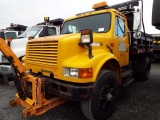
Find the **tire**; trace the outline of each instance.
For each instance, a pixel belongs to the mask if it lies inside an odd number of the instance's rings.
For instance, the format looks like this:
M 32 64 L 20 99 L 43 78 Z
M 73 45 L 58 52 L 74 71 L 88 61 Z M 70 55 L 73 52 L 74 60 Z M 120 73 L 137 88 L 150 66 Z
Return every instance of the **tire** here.
M 153 62 L 156 62 L 156 59 L 154 55 L 151 57 L 151 61 Z
M 145 63 L 145 68 L 143 72 L 138 73 L 137 78 L 139 81 L 147 81 L 149 77 L 151 66 L 151 64 L 149 58 L 147 56 Z
M 118 83 L 117 79 L 114 73 L 114 72 L 107 70 L 102 70 L 99 74 L 99 75 L 95 84 L 94 85 L 93 91 L 92 95 L 90 99 L 86 101 L 81 101 L 81 108 L 84 115 L 85 116 L 89 119 L 92 120 L 106 120 L 111 114 L 115 108 L 118 97 L 119 86 Z

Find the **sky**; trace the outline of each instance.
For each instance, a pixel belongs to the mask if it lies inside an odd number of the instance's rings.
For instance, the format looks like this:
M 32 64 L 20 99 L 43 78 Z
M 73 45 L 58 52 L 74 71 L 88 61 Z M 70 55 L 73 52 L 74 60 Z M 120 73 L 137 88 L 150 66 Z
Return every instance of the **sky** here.
M 65 19 L 73 16 L 79 13 L 92 10 L 92 5 L 99 2 L 103 2 L 105 0 L 0 0 L 0 29 L 3 29 L 10 26 L 11 23 L 17 24 L 21 24 L 27 26 L 32 26 L 38 23 L 43 22 L 45 16 L 51 17 L 50 18 L 50 20 L 58 18 L 62 18 Z M 152 6 L 153 0 L 143 0 L 144 6 L 144 19 L 145 29 L 146 33 L 153 34 L 155 34 L 160 33 L 160 31 L 155 29 L 155 27 L 153 27 L 151 22 L 152 12 Z M 107 0 L 106 2 L 110 5 L 111 5 L 127 1 L 129 0 Z

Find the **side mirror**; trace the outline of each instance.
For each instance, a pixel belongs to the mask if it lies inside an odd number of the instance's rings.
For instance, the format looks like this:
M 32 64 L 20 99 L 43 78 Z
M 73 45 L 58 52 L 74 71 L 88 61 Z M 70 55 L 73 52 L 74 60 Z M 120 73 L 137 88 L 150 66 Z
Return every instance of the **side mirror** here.
M 8 47 L 9 45 L 10 47 L 11 41 L 12 43 L 12 38 L 7 38 Z
M 93 57 L 92 52 L 92 45 L 91 45 L 93 42 L 93 33 L 91 29 L 84 29 L 86 30 L 81 30 L 80 44 L 79 42 L 78 45 L 83 47 L 86 46 L 88 47 L 88 55 L 90 59 Z
M 0 32 L 0 38 L 6 39 L 5 38 L 4 32 Z
M 12 42 L 12 38 L 7 38 L 7 42 Z
M 140 30 L 141 29 L 141 25 L 142 17 L 140 10 L 141 12 L 140 8 L 135 8 L 135 11 L 137 12 L 133 13 L 134 17 L 133 26 L 133 30 Z
M 48 30 L 48 26 L 44 26 L 43 29 L 43 36 L 48 36 L 49 34 Z
M 19 31 L 18 34 L 19 35 L 23 32 Z
M 29 40 L 33 39 L 35 37 L 29 36 L 28 39 Z
M 160 12 L 159 8 L 160 4 L 160 0 L 155 0 L 153 1 L 152 14 L 152 25 L 156 27 L 158 29 L 160 29 L 160 16 L 159 18 Z

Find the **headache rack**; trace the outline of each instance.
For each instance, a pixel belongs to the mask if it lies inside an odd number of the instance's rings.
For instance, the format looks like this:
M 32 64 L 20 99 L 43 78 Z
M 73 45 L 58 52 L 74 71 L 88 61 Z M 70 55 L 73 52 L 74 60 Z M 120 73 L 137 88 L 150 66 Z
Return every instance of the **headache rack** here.
M 152 35 L 144 33 L 145 32 L 139 32 L 139 37 L 138 38 L 134 38 L 132 35 L 132 39 L 130 49 L 130 53 L 133 54 L 140 54 L 148 52 L 152 52 L 153 50 L 153 39 Z M 145 38 L 146 36 L 146 40 Z
M 50 25 L 59 26 L 63 24 L 64 20 L 65 19 L 59 18 L 51 20 L 50 20 L 46 22 L 39 23 L 36 25 L 46 25 L 46 24 Z

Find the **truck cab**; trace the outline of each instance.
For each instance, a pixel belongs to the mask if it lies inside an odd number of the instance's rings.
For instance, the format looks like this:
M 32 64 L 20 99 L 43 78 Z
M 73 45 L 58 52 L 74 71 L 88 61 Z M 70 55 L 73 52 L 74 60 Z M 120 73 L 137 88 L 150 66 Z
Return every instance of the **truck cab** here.
M 26 44 L 28 41 L 29 40 L 36 38 L 48 36 L 54 35 L 58 35 L 60 32 L 60 26 L 63 22 L 63 19 L 62 19 L 58 18 L 60 19 L 55 19 L 50 21 L 39 23 L 37 25 L 30 27 L 29 27 L 21 34 L 15 38 L 13 38 L 9 46 L 11 47 L 11 48 L 20 60 L 22 61 L 22 59 L 25 55 L 26 49 Z M 0 54 L 0 74 L 5 75 L 12 74 L 12 69 L 9 62 L 6 58 L 1 52 Z
M 16 38 L 24 31 L 26 30 L 27 26 L 22 25 L 18 24 L 15 24 L 11 23 L 10 26 L 5 29 L 1 29 L 0 32 L 0 38 L 2 38 L 7 41 L 7 38 L 15 39 Z
M 2 39 L 7 40 L 7 38 L 10 38 L 15 39 L 18 35 L 18 31 L 15 31 L 11 30 L 13 31 L 9 30 L 1 30 L 0 33 L 0 38 L 4 38 Z

